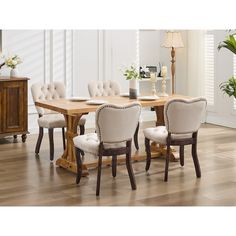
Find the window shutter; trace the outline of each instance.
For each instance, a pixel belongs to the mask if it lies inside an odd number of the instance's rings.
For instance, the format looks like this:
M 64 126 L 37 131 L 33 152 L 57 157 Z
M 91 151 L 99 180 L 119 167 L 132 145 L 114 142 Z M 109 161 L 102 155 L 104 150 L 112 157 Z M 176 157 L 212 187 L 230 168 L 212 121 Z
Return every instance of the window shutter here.
M 206 33 L 205 36 L 205 56 L 204 54 L 205 60 L 205 95 L 209 105 L 213 106 L 214 104 L 214 66 L 215 62 L 214 61 L 214 35 L 210 33 Z

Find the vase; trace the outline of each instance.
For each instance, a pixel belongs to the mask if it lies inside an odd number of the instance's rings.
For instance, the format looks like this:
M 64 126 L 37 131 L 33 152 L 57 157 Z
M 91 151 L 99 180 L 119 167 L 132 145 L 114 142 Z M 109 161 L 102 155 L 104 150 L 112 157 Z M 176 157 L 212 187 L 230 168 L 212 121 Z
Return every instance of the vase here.
M 133 79 L 129 80 L 129 98 L 132 99 L 137 99 L 138 93 L 138 80 L 136 79 Z
M 12 68 L 10 72 L 10 77 L 18 77 L 18 70 L 16 68 Z

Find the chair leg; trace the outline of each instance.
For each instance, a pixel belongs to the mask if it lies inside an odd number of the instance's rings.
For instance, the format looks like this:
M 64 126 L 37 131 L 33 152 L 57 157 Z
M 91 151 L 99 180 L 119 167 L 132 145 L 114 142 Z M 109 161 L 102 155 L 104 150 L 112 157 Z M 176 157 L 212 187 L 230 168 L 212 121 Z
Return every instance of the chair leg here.
M 79 184 L 80 182 L 80 181 L 82 174 L 82 164 L 81 155 L 81 151 L 80 149 L 75 147 L 76 156 L 77 168 L 76 184 Z
M 116 177 L 117 162 L 117 156 L 115 155 L 113 156 L 112 157 L 112 176 L 115 177 Z
M 131 141 L 128 141 L 127 144 L 127 148 L 129 148 L 129 152 L 126 155 L 126 165 L 128 172 L 129 176 L 132 189 L 132 190 L 136 190 L 136 183 L 134 175 L 133 170 L 131 163 Z
M 101 176 L 102 162 L 102 155 L 100 152 L 99 156 L 98 165 L 97 180 L 96 192 L 96 196 L 99 196 L 100 192 L 100 184 Z
M 139 149 L 138 140 L 139 124 L 139 122 L 135 131 L 134 138 L 135 149 L 136 147 L 137 151 Z
M 84 135 L 85 131 L 85 126 L 84 125 L 80 125 L 80 135 Z M 85 155 L 83 150 L 81 150 L 81 155 L 84 156 Z
M 167 182 L 168 180 L 168 172 L 169 166 L 170 152 L 170 144 L 167 144 L 166 158 L 165 171 L 164 181 Z
M 65 139 L 65 128 L 63 126 L 62 130 L 62 134 L 63 144 L 63 148 L 65 151 L 66 146 Z
M 183 166 L 184 166 L 184 145 L 180 145 L 179 153 L 180 157 L 180 165 Z
M 50 160 L 53 161 L 54 157 L 54 146 L 53 131 L 54 131 L 53 128 L 49 128 L 48 131 L 49 138 L 50 150 Z
M 200 178 L 201 176 L 201 171 L 199 162 L 197 154 L 197 145 L 196 143 L 192 145 L 192 156 L 195 168 L 195 170 L 197 178 Z
M 35 153 L 38 154 L 39 154 L 41 144 L 43 136 L 43 128 L 41 127 L 39 127 L 39 134 L 35 149 Z
M 146 159 L 146 165 L 145 170 L 148 171 L 150 167 L 151 161 L 151 157 L 150 144 L 150 140 L 146 138 L 145 139 L 145 146 L 147 158 Z
M 78 126 L 80 127 L 80 135 L 84 135 L 85 131 L 85 126 L 83 125 Z

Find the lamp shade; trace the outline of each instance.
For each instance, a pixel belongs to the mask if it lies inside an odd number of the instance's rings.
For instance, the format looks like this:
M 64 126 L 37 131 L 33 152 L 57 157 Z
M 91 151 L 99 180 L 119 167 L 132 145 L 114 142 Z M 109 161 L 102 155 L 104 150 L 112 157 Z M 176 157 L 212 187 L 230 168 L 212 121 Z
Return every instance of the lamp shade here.
M 168 31 L 170 32 L 166 32 L 164 41 L 162 45 L 163 47 L 170 48 L 174 47 L 175 48 L 180 48 L 184 47 L 184 46 L 181 34 L 180 32 L 172 32 Z

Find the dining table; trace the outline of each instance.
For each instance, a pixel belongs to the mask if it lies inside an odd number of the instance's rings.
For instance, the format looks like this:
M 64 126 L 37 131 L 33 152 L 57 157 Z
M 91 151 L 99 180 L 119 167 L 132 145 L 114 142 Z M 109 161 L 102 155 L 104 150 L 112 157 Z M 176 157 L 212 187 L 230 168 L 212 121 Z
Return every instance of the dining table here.
M 64 98 L 64 99 L 45 100 L 45 101 L 40 100 L 35 102 L 36 106 L 44 108 L 63 114 L 65 118 L 66 124 L 66 147 L 63 153 L 56 161 L 56 165 L 75 173 L 77 172 L 75 150 L 73 142 L 73 138 L 78 135 L 77 129 L 78 123 L 81 117 L 89 113 L 96 111 L 99 105 L 92 105 L 87 103 L 87 101 L 78 101 Z M 166 97 L 160 97 L 157 99 L 153 100 L 129 99 L 129 97 L 121 96 L 115 96 L 97 97 L 92 99 L 100 100 L 104 100 L 108 103 L 119 105 L 123 105 L 128 104 L 134 102 L 139 102 L 144 109 L 149 107 L 153 109 L 156 115 L 156 126 L 164 125 L 164 106 L 167 101 L 174 98 L 190 98 L 183 95 L 175 95 L 177 94 Z M 152 158 L 155 158 L 161 156 L 165 156 L 166 150 L 164 145 L 159 145 L 154 142 L 151 144 Z M 97 161 L 96 159 L 89 162 L 83 164 L 83 176 L 88 175 L 88 168 L 95 168 L 97 165 Z M 145 153 L 138 152 L 131 157 L 134 161 L 145 160 L 146 156 Z M 171 149 L 171 159 L 174 161 L 178 160 L 178 153 Z M 104 165 L 110 165 L 112 160 L 108 158 L 102 161 Z M 116 161 L 120 162 L 124 161 L 126 160 L 122 158 Z

